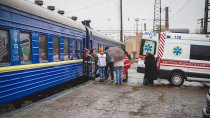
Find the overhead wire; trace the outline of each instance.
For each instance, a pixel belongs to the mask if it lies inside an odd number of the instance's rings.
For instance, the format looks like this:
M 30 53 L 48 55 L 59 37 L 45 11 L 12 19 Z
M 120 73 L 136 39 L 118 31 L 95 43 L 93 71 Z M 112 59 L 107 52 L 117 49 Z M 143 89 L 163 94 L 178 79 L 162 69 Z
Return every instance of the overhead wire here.
M 185 6 L 189 5 L 188 2 L 190 1 L 187 0 L 186 1 L 181 7 L 178 11 L 177 9 L 177 12 L 170 17 L 170 19 L 174 18 L 174 16 L 175 16 L 180 13 L 181 13 L 181 11 L 185 8 L 187 7 Z
M 94 7 L 107 2 L 111 0 L 104 0 L 90 5 L 88 6 L 86 6 L 82 5 L 85 7 L 77 9 L 71 11 L 71 12 L 75 12 L 83 10 L 88 9 L 92 7 Z
M 167 4 L 168 7 L 172 8 L 172 6 L 176 1 L 177 0 L 173 0 Z M 163 6 L 167 6 L 166 5 L 166 2 L 162 2 L 165 3 L 164 5 L 163 3 Z

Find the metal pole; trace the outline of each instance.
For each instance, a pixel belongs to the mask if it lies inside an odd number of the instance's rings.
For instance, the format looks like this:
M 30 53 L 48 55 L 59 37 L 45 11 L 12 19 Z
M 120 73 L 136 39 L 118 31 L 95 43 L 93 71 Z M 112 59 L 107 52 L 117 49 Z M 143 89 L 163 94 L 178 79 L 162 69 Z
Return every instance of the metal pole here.
M 161 5 L 161 0 L 155 0 L 154 7 L 154 16 L 153 27 L 153 31 L 156 32 L 161 32 L 161 8 L 162 10 Z
M 201 29 L 200 33 L 203 34 L 203 20 L 205 19 L 201 19 Z
M 161 4 L 161 0 L 160 1 L 160 34 L 161 32 L 161 8 L 162 10 Z
M 139 18 L 135 18 L 134 20 L 136 21 L 136 33 L 138 33 L 138 26 Z
M 169 8 L 167 7 L 165 7 L 165 27 L 167 32 L 169 29 L 169 21 L 168 12 Z
M 122 14 L 122 0 L 120 0 L 120 41 L 123 42 L 123 27 Z
M 142 22 L 141 24 L 141 34 L 142 32 Z
M 209 0 L 206 0 L 205 3 L 205 7 L 204 20 L 204 34 L 207 34 L 208 26 L 208 12 Z
M 204 18 L 199 19 L 197 20 L 202 22 L 197 23 L 199 24 L 200 23 L 201 24 L 200 29 L 200 34 L 204 34 L 204 27 L 203 22 L 204 24 Z
M 146 31 L 146 23 L 144 23 L 144 31 Z

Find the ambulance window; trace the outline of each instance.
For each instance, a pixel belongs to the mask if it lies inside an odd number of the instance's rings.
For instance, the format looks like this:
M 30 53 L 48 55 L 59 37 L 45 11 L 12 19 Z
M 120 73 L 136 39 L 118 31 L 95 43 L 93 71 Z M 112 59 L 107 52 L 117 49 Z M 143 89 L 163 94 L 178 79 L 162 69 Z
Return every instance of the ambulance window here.
M 190 55 L 190 59 L 199 60 L 210 61 L 210 56 L 209 49 L 210 51 L 210 46 L 206 46 L 196 45 L 191 45 Z
M 144 55 L 145 57 L 146 53 L 146 52 L 150 52 L 151 54 L 155 55 L 156 51 L 156 42 L 155 41 L 145 40 L 143 39 L 141 43 L 140 51 L 140 55 Z

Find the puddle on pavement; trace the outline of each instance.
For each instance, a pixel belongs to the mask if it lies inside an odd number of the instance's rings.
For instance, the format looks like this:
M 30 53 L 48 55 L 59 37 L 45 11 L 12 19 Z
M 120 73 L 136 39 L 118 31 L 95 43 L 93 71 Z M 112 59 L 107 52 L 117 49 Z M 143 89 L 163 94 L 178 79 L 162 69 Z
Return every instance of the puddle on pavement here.
M 162 93 L 158 98 L 158 99 L 160 102 L 164 102 L 165 100 L 165 93 Z
M 121 92 L 123 94 L 119 96 L 119 99 L 122 99 L 128 97 L 128 95 L 140 90 L 140 86 L 132 86 L 132 90 L 131 91 Z
M 139 91 L 140 90 L 140 86 L 133 86 L 133 91 Z
M 136 110 L 138 111 L 133 111 L 129 112 L 129 115 L 135 116 L 139 115 L 143 115 L 144 117 L 145 113 L 144 114 L 145 109 L 149 106 L 148 105 L 144 103 L 140 106 L 141 107 Z
M 120 92 L 123 94 L 118 97 L 120 99 L 122 99 L 127 98 L 129 94 L 131 94 L 135 91 L 129 91 L 125 92 Z

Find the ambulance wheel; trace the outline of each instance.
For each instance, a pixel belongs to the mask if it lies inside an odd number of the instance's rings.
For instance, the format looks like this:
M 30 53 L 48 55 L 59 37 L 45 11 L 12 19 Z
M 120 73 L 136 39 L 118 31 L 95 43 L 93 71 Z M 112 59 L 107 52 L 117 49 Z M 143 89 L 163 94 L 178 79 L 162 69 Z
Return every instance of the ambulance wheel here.
M 170 78 L 169 81 L 173 86 L 181 86 L 184 82 L 185 79 L 183 74 L 179 72 L 176 72 L 172 73 Z

